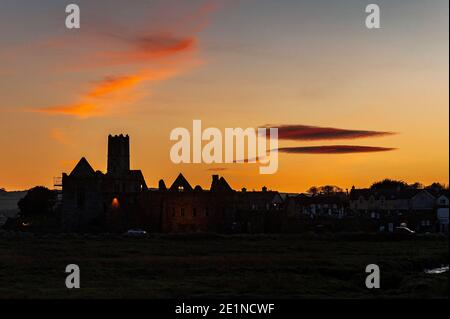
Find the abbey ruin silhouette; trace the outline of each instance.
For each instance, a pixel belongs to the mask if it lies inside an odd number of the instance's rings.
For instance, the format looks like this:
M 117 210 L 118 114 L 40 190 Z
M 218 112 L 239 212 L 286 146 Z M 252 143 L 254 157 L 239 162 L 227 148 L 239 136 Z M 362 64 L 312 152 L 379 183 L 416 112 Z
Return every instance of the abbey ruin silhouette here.
M 164 180 L 160 180 L 157 188 L 149 188 L 141 171 L 130 169 L 130 139 L 128 135 L 108 135 L 107 173 L 94 170 L 86 158 L 82 157 L 70 174 L 62 173 L 62 227 L 64 232 L 121 232 L 131 228 L 140 228 L 153 232 L 217 232 L 221 233 L 240 232 L 251 233 L 274 232 L 295 232 L 311 229 L 345 230 L 384 231 L 390 232 L 400 225 L 407 223 L 409 227 L 421 232 L 436 231 L 448 232 L 448 190 L 418 189 L 360 189 L 352 188 L 350 192 L 343 191 L 315 194 L 285 194 L 263 188 L 259 191 L 234 190 L 224 178 L 213 174 L 209 190 L 198 185 L 193 187 L 181 173 L 170 186 L 166 187 Z
M 70 174 L 62 174 L 62 222 L 64 231 L 86 231 L 95 230 L 122 231 L 135 227 L 166 232 L 206 231 L 219 232 L 233 231 L 245 224 L 246 232 L 255 228 L 265 228 L 256 221 L 240 221 L 237 214 L 239 210 L 251 211 L 250 202 L 257 203 L 259 207 L 281 213 L 282 200 L 278 192 L 264 190 L 260 192 L 237 192 L 232 189 L 224 177 L 212 176 L 210 189 L 206 190 L 199 186 L 192 187 L 183 175 L 179 174 L 170 187 L 166 187 L 165 181 L 160 180 L 157 190 L 148 187 L 141 171 L 130 169 L 129 135 L 108 136 L 108 143 L 107 173 L 95 171 L 84 156 L 78 163 Z M 272 220 L 269 224 L 276 228 L 277 223 Z

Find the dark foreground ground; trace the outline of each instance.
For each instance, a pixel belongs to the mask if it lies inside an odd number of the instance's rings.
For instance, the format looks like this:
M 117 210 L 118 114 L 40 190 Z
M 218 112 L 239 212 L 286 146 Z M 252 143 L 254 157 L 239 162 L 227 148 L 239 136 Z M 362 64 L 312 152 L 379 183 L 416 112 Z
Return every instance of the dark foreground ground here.
M 0 298 L 215 298 L 367 298 L 376 297 L 399 298 L 449 298 L 449 281 L 448 272 L 443 274 L 425 274 L 424 269 L 448 265 L 449 254 L 448 239 L 437 236 L 397 238 L 374 235 L 357 235 L 285 236 L 279 235 L 229 236 L 207 235 L 154 235 L 144 239 L 131 239 L 118 236 L 68 236 L 0 239 Z M 365 266 L 373 263 L 379 265 L 381 270 L 381 289 L 369 290 L 365 287 Z M 65 267 L 69 264 L 78 264 L 81 270 L 81 289 L 68 290 L 65 286 Z

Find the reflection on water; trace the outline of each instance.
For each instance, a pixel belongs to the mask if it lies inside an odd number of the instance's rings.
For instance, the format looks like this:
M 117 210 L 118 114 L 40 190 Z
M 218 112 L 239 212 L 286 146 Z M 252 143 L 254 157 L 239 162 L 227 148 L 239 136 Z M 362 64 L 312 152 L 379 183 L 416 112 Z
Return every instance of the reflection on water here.
M 425 273 L 430 274 L 439 274 L 444 273 L 448 271 L 449 271 L 449 265 L 445 265 L 447 266 L 439 267 L 441 268 L 428 269 L 425 270 Z

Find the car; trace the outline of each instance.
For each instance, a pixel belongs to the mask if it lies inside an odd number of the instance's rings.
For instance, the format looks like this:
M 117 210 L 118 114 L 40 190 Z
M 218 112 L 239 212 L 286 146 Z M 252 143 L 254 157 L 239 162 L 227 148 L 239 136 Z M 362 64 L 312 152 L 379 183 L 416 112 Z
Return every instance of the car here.
M 400 227 L 396 227 L 396 231 L 397 233 L 408 234 L 415 234 L 415 231 L 412 230 L 405 226 L 398 226 Z
M 131 237 L 143 237 L 147 236 L 147 232 L 145 230 L 139 229 L 129 229 L 125 234 L 126 236 Z

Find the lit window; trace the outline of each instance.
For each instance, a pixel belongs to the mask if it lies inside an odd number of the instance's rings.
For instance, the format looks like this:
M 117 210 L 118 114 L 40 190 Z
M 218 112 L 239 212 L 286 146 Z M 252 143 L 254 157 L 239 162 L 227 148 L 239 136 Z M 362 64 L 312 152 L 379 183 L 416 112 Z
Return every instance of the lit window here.
M 111 206 L 114 210 L 115 209 L 119 208 L 120 204 L 118 199 L 116 198 L 115 197 L 112 201 Z

